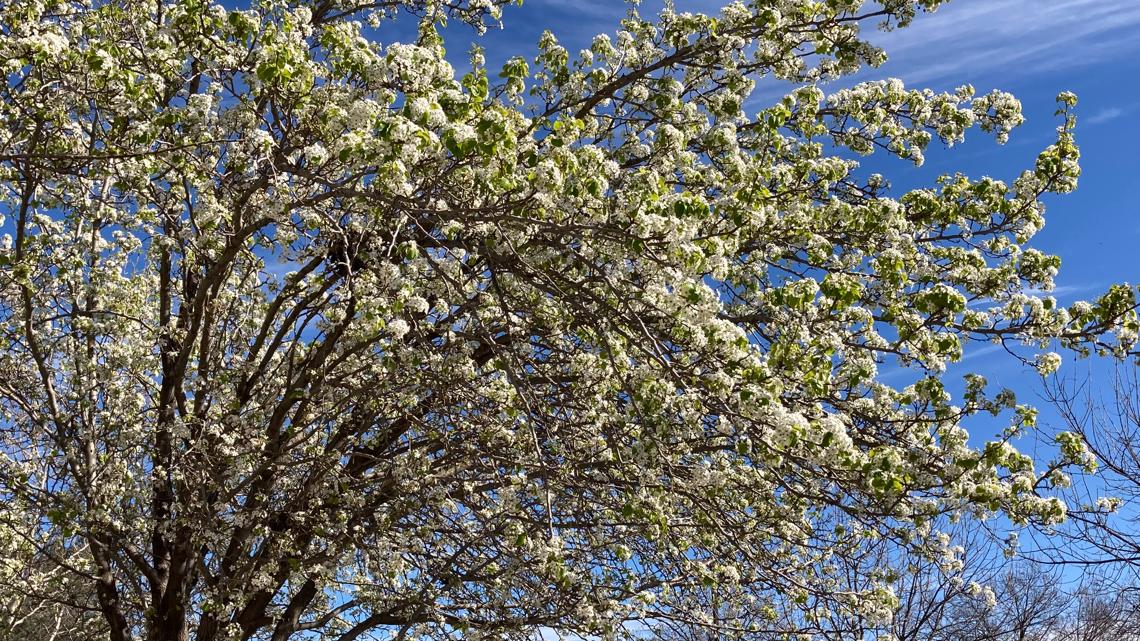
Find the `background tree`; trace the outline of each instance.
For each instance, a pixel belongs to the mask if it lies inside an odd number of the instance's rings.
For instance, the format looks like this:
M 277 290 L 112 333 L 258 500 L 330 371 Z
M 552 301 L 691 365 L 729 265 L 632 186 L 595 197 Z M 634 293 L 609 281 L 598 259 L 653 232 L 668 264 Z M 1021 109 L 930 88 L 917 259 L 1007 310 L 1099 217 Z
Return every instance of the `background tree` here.
M 1136 585 L 1106 579 L 1102 573 L 1091 575 L 1076 594 L 1075 610 L 1065 631 L 1065 638 L 1075 641 L 1135 641 L 1140 637 L 1140 592 Z
M 988 603 L 959 602 L 952 616 L 953 637 L 962 639 L 1004 641 L 1044 641 L 1058 637 L 1063 629 L 1067 612 L 1072 602 L 1070 596 L 1059 583 L 1059 575 L 1026 562 L 1011 564 L 1001 573 L 994 587 L 994 599 Z
M 1082 566 L 1090 570 L 1106 567 L 1124 575 L 1121 580 L 1134 583 L 1140 576 L 1140 518 L 1135 506 L 1140 505 L 1140 374 L 1133 367 L 1120 367 L 1107 386 L 1094 385 L 1090 378 L 1079 384 L 1073 378 L 1055 377 L 1045 386 L 1045 397 L 1056 409 L 1062 421 L 1062 428 L 1080 436 L 1097 460 L 1095 474 L 1078 475 L 1071 491 L 1071 520 L 1061 531 L 1063 542 L 1041 540 L 1045 557 L 1052 561 Z
M 976 522 L 943 523 L 940 536 L 946 544 L 938 556 L 925 556 L 885 540 L 866 546 L 852 554 L 836 555 L 827 574 L 837 577 L 844 589 L 798 602 L 792 599 L 759 600 L 742 598 L 720 585 L 711 585 L 703 592 L 688 590 L 690 600 L 684 607 L 651 623 L 652 637 L 668 641 L 704 641 L 712 639 L 739 639 L 781 641 L 802 634 L 829 641 L 860 641 L 870 638 L 889 638 L 901 641 L 980 641 L 997 627 L 991 620 L 1002 597 L 995 594 L 994 587 L 1003 584 L 1009 561 Z M 864 590 L 873 580 L 887 583 L 896 601 L 889 617 L 868 617 L 859 612 L 848 612 L 835 599 Z M 1037 587 L 1057 590 L 1055 583 L 1042 580 L 1029 591 L 1040 597 Z M 1055 599 L 1046 601 L 1055 613 L 1063 606 Z
M 439 26 L 447 19 L 482 29 L 501 18 L 503 0 L 261 1 L 237 9 L 195 0 L 47 0 L 0 4 L 0 174 L 7 236 L 0 254 L 0 487 L 5 524 L 23 538 L 5 553 L 5 572 L 67 576 L 55 601 L 78 612 L 93 593 L 104 638 L 149 640 L 431 638 L 522 638 L 541 626 L 607 638 L 636 634 L 626 623 L 685 612 L 691 590 L 718 583 L 735 598 L 833 603 L 835 616 L 887 621 L 897 601 L 882 571 L 833 577 L 831 558 L 856 558 L 879 540 L 935 555 L 946 545 L 929 527 L 945 513 L 1003 514 L 1016 523 L 1058 523 L 1066 505 L 1047 491 L 1086 456 L 1079 438 L 1062 435 L 1059 457 L 1042 471 L 1008 443 L 1035 415 L 975 375 L 953 405 L 940 374 L 978 340 L 1128 353 L 1136 342 L 1135 295 L 1125 286 L 1067 308 L 1028 292 L 1049 288 L 1060 261 L 1025 245 L 1043 223 L 1042 195 L 1071 191 L 1078 177 L 1072 95 L 1062 94 L 1058 139 L 1012 182 L 945 175 L 936 186 L 893 196 L 881 175 L 862 175 L 849 153 L 889 153 L 919 162 L 932 139 L 954 143 L 974 125 L 1003 141 L 1023 118 L 1009 94 L 910 90 L 897 81 L 866 83 L 825 96 L 819 85 L 885 59 L 859 35 L 864 23 L 901 27 L 939 0 L 734 2 L 715 16 L 664 11 L 648 20 L 635 13 L 575 57 L 547 33 L 533 58 L 510 58 L 494 81 L 477 46 L 462 78 L 445 58 Z M 964 425 L 974 413 L 1007 411 L 1011 426 L 998 442 L 971 448 Z M 760 78 L 791 82 L 791 94 L 753 117 L 743 108 Z M 876 378 L 886 360 L 914 369 L 919 382 L 897 390 Z M 1060 358 L 1049 352 L 1035 359 L 1041 372 L 1054 370 Z
M 106 633 L 90 583 L 75 574 L 71 568 L 85 564 L 86 549 L 68 549 L 68 545 L 34 523 L 12 520 L 13 510 L 4 510 L 0 515 L 0 641 L 16 641 L 30 639 L 49 641 L 94 637 Z

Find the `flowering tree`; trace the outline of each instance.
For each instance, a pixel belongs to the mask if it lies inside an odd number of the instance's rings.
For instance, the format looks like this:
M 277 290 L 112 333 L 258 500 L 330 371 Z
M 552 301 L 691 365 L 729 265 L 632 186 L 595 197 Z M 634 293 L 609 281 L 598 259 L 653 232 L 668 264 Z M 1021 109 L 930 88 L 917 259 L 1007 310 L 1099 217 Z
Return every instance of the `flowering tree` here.
M 689 587 L 716 584 L 733 597 L 883 619 L 896 601 L 887 579 L 838 580 L 832 562 L 879 540 L 897 541 L 930 558 L 954 554 L 930 523 L 947 512 L 1003 513 L 1016 522 L 1058 522 L 1066 507 L 1047 492 L 1084 453 L 1077 438 L 1061 438 L 1060 457 L 1043 472 L 1006 442 L 1034 416 L 974 375 L 954 406 L 939 374 L 978 340 L 1126 353 L 1136 341 L 1135 295 L 1125 286 L 1064 310 L 1045 295 L 1060 261 L 1024 245 L 1043 224 L 1042 194 L 1073 190 L 1078 173 L 1070 95 L 1062 95 L 1058 138 L 1013 182 L 957 175 L 893 198 L 882 176 L 861 174 L 853 156 L 877 151 L 919 161 L 931 140 L 955 143 L 973 126 L 1004 140 L 1023 118 L 1011 95 L 911 90 L 896 81 L 865 83 L 825 97 L 820 84 L 885 60 L 859 33 L 866 24 L 900 27 L 941 0 L 756 0 L 731 4 L 715 16 L 664 11 L 649 20 L 631 12 L 618 32 L 573 55 L 547 33 L 533 58 L 517 57 L 490 71 L 477 46 L 462 77 L 445 58 L 439 27 L 446 19 L 482 30 L 502 18 L 506 0 L 263 0 L 236 10 L 198 0 L 24 0 L 0 5 L 0 158 L 6 238 L 0 256 L 0 537 L 3 613 L 52 612 L 69 637 L 156 640 L 525 637 L 541 626 L 612 638 L 638 632 L 629 622 L 677 612 Z M 975 412 L 1012 410 L 1007 438 L 976 450 L 962 425 Z M 744 109 L 760 78 L 787 80 L 792 93 L 758 114 Z M 919 382 L 898 390 L 876 378 L 883 362 L 913 368 Z M 413 42 L 396 42 L 396 23 L 417 22 Z M 1051 352 L 1036 359 L 1042 372 L 1059 362 Z

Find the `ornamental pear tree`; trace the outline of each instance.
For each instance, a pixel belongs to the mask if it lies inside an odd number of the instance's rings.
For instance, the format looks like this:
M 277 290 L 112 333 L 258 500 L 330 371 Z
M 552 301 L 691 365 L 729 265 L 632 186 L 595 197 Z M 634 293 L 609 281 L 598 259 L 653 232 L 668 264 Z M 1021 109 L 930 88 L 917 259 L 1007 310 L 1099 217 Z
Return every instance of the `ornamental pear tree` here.
M 1061 94 L 1056 141 L 1010 181 L 954 174 L 904 194 L 856 161 L 872 152 L 921 162 L 929 144 L 955 144 L 974 128 L 1004 141 L 1022 120 L 1019 102 L 1007 93 L 910 89 L 897 80 L 865 82 L 826 94 L 828 83 L 885 61 L 866 30 L 902 27 L 943 0 L 746 0 L 709 14 L 636 10 L 577 54 L 550 33 L 501 65 L 485 61 L 481 33 L 512 22 L 507 0 L 252 0 L 16 0 L 0 3 L 0 212 L 0 553 L 0 633 L 32 638 L 169 641 L 531 638 L 540 629 L 601 639 L 631 637 L 705 589 L 808 619 L 828 614 L 886 621 L 896 601 L 886 576 L 836 577 L 837 562 L 880 544 L 953 565 L 956 547 L 934 524 L 945 518 L 1001 516 L 1014 524 L 1061 522 L 1067 507 L 1053 492 L 1070 464 L 1092 464 L 1078 437 L 1062 436 L 1056 459 L 1036 463 L 1009 443 L 1036 415 L 974 374 L 953 399 L 942 373 L 980 341 L 1006 342 L 1045 373 L 1057 367 L 1056 349 L 1129 355 L 1137 339 L 1136 293 L 1124 285 L 1064 309 L 1048 294 L 1060 260 L 1026 245 L 1044 223 L 1042 196 L 1074 190 L 1079 172 L 1073 95 Z M 989 412 L 1009 420 L 1003 437 L 981 448 L 967 441 L 971 416 Z M 892 387 L 879 376 L 882 366 L 910 368 L 914 384 Z M 758 85 L 789 89 L 770 106 L 753 106 Z M 444 52 L 443 35 L 473 41 L 468 57 Z M 748 632 L 729 621 L 696 621 L 727 637 Z

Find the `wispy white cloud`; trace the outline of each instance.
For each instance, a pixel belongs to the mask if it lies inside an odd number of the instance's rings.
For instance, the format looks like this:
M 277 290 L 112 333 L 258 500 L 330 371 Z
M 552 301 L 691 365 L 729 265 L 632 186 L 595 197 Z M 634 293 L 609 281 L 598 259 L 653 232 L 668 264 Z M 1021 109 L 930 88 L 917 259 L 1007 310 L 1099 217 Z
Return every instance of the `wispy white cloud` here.
M 886 50 L 891 59 L 875 75 L 900 77 L 912 84 L 935 84 L 940 81 L 959 82 L 968 74 L 968 80 L 981 81 L 994 76 L 1006 81 L 1040 73 L 1088 66 L 1129 51 L 1140 50 L 1140 40 L 1135 35 L 1140 23 L 1140 2 L 1133 0 L 959 0 L 946 5 L 935 14 L 922 16 L 906 29 L 872 35 L 871 39 Z
M 1125 110 L 1118 107 L 1108 107 L 1102 109 L 1085 119 L 1085 124 L 1092 125 L 1096 125 L 1117 119 L 1125 114 Z
M 960 364 L 968 361 L 972 361 L 987 357 L 1005 351 L 1006 347 L 1000 344 L 989 344 L 981 347 L 970 346 L 974 348 L 965 352 L 963 356 L 958 362 Z
M 1063 285 L 1054 287 L 1052 290 L 1045 290 L 1033 288 L 1027 288 L 1023 290 L 1023 293 L 1030 296 L 1052 296 L 1059 299 L 1066 299 L 1073 296 L 1099 290 L 1104 286 L 1096 282 L 1077 285 Z
M 617 19 L 621 18 L 627 10 L 627 6 L 619 0 L 577 0 L 570 2 L 563 0 L 527 0 L 525 4 L 534 7 L 538 7 L 545 11 L 553 10 L 563 12 L 567 12 L 592 19 L 604 19 L 613 21 L 613 27 L 617 27 Z M 565 25 L 573 28 L 575 24 Z

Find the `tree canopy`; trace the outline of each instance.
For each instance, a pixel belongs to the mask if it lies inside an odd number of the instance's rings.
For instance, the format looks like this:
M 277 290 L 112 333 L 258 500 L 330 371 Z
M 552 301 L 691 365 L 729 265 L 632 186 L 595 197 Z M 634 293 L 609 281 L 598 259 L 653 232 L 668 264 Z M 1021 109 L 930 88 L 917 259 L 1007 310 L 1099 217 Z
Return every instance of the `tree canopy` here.
M 0 591 L 0 626 L 48 625 L 71 639 L 178 641 L 405 638 L 525 638 L 541 627 L 608 639 L 634 635 L 649 621 L 689 618 L 729 636 L 748 630 L 733 620 L 703 620 L 691 602 L 713 588 L 718 599 L 752 604 L 751 628 L 789 620 L 808 633 L 829 614 L 888 619 L 896 601 L 884 568 L 857 561 L 883 543 L 953 565 L 957 548 L 935 525 L 944 516 L 1002 514 L 1016 524 L 1062 521 L 1065 466 L 1092 464 L 1078 436 L 1061 434 L 1056 460 L 1036 465 L 1008 442 L 1033 424 L 1035 412 L 975 374 L 952 400 L 942 373 L 976 342 L 1018 343 L 1042 373 L 1057 369 L 1059 349 L 1126 355 L 1137 343 L 1136 293 L 1122 284 L 1090 302 L 1063 307 L 1048 295 L 1060 260 L 1027 245 L 1044 223 L 1043 195 L 1074 190 L 1079 172 L 1073 95 L 1060 95 L 1057 138 L 1025 172 L 1006 181 L 953 173 L 927 188 L 895 194 L 886 178 L 861 170 L 856 156 L 879 153 L 921 162 L 929 144 L 954 144 L 975 128 L 1004 142 L 1023 117 L 1010 94 L 912 89 L 897 80 L 865 82 L 826 95 L 827 83 L 886 59 L 862 31 L 903 27 L 942 0 L 748 0 L 706 16 L 669 7 L 644 17 L 633 6 L 616 31 L 574 54 L 550 34 L 500 67 L 488 69 L 477 34 L 511 18 L 507 0 L 257 0 L 240 8 L 194 0 L 22 0 L 0 4 L 0 209 L 5 219 L 0 261 Z M 445 21 L 469 23 L 475 43 L 460 74 L 441 36 Z M 1008 417 L 1005 438 L 978 448 L 964 427 L 980 411 Z M 763 109 L 752 105 L 758 83 L 788 87 L 788 96 Z M 882 366 L 911 368 L 917 383 L 893 387 L 879 378 Z

